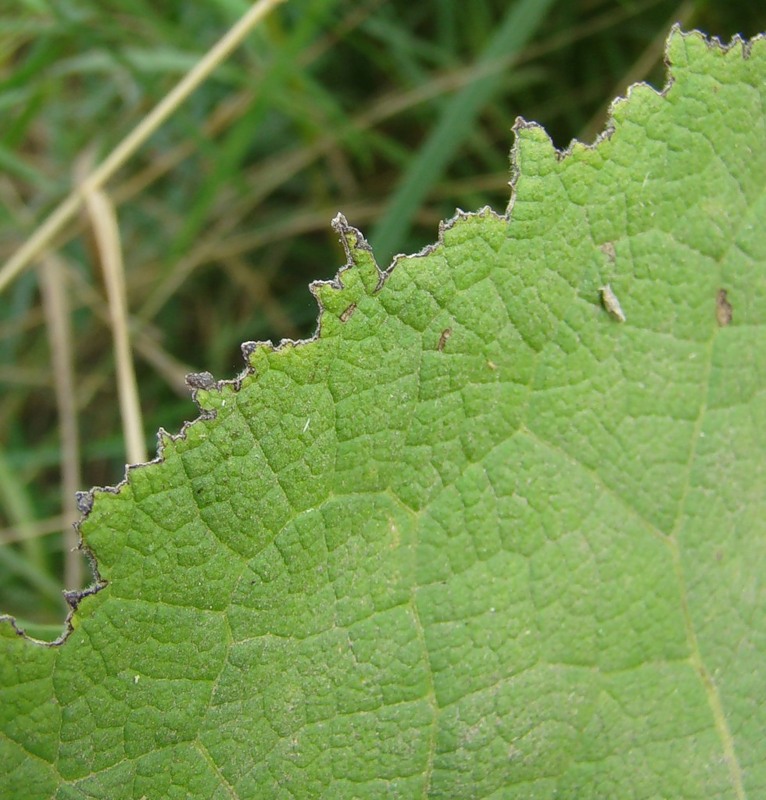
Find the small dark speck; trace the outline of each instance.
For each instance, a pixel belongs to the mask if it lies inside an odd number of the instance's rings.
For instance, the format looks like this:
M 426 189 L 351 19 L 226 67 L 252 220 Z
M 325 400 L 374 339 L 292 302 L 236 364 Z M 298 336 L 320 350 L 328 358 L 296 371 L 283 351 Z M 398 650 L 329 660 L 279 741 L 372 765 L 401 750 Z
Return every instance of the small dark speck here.
M 732 306 L 728 301 L 726 289 L 719 289 L 716 296 L 716 318 L 717 322 L 720 327 L 726 327 L 732 322 L 733 316 L 733 311 Z
M 443 351 L 446 344 L 452 334 L 452 328 L 447 328 L 442 331 L 437 347 L 437 349 L 439 352 Z
M 201 372 L 199 373 L 190 373 L 185 376 L 186 385 L 191 389 L 196 390 L 211 390 L 215 388 L 216 384 L 214 376 L 209 372 Z

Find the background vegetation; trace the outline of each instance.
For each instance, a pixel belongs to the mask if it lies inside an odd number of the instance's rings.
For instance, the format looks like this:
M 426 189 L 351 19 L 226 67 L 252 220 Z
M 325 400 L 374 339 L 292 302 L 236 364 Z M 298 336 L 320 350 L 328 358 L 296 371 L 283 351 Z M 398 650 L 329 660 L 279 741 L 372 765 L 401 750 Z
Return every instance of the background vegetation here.
M 292 0 L 277 8 L 105 188 L 118 216 L 119 245 L 124 259 L 129 323 L 147 449 L 151 456 L 158 427 L 174 431 L 196 414 L 183 378 L 187 372 L 209 370 L 219 378 L 233 378 L 243 367 L 238 345 L 245 340 L 307 337 L 314 331 L 317 310 L 306 283 L 332 277 L 344 260 L 329 221 L 339 210 L 369 235 L 382 267 L 395 252 L 413 252 L 435 239 L 439 220 L 487 204 L 502 212 L 508 201 L 510 129 L 517 114 L 543 123 L 561 148 L 574 137 L 591 141 L 602 127 L 609 101 L 638 79 L 663 86 L 663 41 L 673 21 L 728 39 L 737 32 L 749 37 L 766 28 L 766 6 L 750 2 L 670 2 L 666 0 L 490 0 L 468 4 L 452 0 Z M 102 269 L 91 218 L 84 212 L 55 241 L 55 247 L 0 293 L 0 610 L 43 623 L 59 623 L 65 612 L 60 587 L 90 580 L 78 554 L 70 554 L 73 489 L 119 482 L 127 459 L 115 375 L 115 358 Z M 48 213 L 173 86 L 248 8 L 247 0 L 14 0 L 0 9 L 0 262 L 6 261 Z M 73 408 L 67 411 L 65 362 L 69 352 L 74 368 Z

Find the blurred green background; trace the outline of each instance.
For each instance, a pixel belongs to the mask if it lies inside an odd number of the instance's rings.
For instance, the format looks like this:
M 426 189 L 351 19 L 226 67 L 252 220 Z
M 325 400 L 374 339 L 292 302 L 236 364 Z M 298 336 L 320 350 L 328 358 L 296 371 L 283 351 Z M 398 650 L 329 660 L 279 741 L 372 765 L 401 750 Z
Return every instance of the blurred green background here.
M 183 379 L 186 372 L 206 370 L 229 379 L 242 370 L 241 341 L 311 336 L 318 312 L 306 284 L 333 277 L 344 258 L 329 222 L 339 210 L 369 236 L 382 267 L 398 252 L 413 252 L 436 239 L 439 220 L 487 205 L 502 213 L 508 202 L 510 130 L 517 115 L 543 123 L 561 149 L 574 137 L 591 142 L 603 126 L 609 101 L 635 80 L 664 85 L 663 42 L 673 21 L 728 39 L 737 32 L 749 37 L 766 28 L 766 4 L 750 2 L 669 2 L 665 0 L 476 0 L 291 0 L 271 14 L 105 187 L 117 209 L 146 446 L 153 455 L 157 428 L 175 431 L 196 413 Z M 0 262 L 5 262 L 91 165 L 104 157 L 248 8 L 246 0 L 11 0 L 0 7 Z M 65 574 L 77 574 L 64 537 L 76 516 L 62 490 L 62 464 L 66 459 L 52 370 L 51 313 L 41 290 L 43 261 L 63 278 L 76 376 L 74 399 L 79 428 L 79 489 L 121 481 L 126 460 L 102 273 L 88 217 L 83 213 L 56 238 L 53 253 L 25 270 L 0 296 L 0 610 L 59 629 L 66 612 L 61 593 Z

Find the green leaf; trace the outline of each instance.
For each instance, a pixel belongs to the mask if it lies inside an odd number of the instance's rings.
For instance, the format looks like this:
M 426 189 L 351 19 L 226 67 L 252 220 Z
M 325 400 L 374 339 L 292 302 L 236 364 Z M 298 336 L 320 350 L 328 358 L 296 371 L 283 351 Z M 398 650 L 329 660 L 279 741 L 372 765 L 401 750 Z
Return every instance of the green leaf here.
M 175 438 L 162 433 L 159 462 L 132 468 L 118 489 L 95 489 L 80 531 L 100 570 L 98 586 L 74 603 L 65 642 L 43 647 L 22 637 L 8 618 L 0 626 L 0 769 L 4 798 L 458 797 L 462 798 L 759 797 L 766 791 L 764 668 L 766 653 L 766 193 L 766 39 L 724 48 L 676 31 L 667 44 L 673 79 L 663 95 L 641 85 L 615 106 L 608 133 L 596 144 L 558 153 L 539 126 L 518 123 L 509 214 L 460 214 L 440 232 L 440 244 L 381 273 L 361 235 L 339 217 L 336 223 L 350 261 L 335 281 L 312 287 L 322 307 L 318 335 L 310 342 L 247 346 L 248 370 L 235 382 L 195 385 L 203 416 Z

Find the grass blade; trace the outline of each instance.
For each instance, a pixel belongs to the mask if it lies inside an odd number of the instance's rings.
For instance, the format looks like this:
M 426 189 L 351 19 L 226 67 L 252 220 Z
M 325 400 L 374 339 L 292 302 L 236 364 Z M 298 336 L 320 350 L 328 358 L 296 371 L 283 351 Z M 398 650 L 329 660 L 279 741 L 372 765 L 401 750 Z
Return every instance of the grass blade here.
M 480 77 L 461 89 L 447 105 L 441 117 L 420 149 L 390 200 L 386 210 L 370 237 L 371 243 L 382 263 L 386 263 L 407 231 L 416 212 L 432 187 L 441 176 L 449 160 L 471 131 L 475 118 L 503 80 L 499 67 L 517 55 L 538 30 L 554 0 L 521 0 L 510 9 L 496 34 L 489 42 L 477 62 Z

